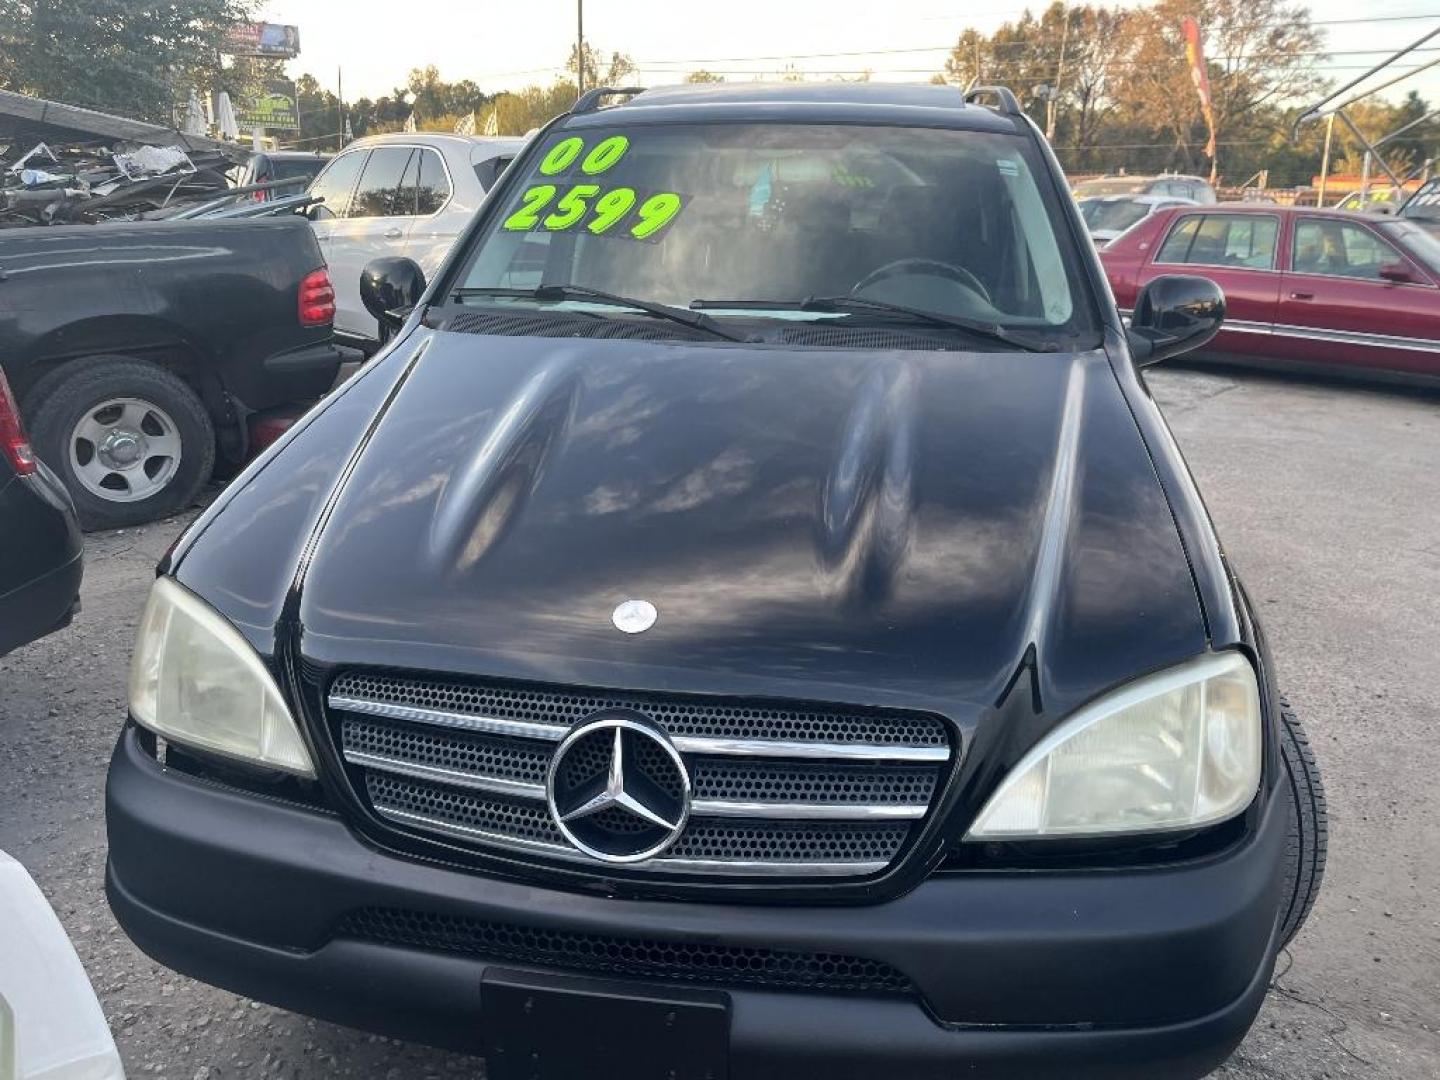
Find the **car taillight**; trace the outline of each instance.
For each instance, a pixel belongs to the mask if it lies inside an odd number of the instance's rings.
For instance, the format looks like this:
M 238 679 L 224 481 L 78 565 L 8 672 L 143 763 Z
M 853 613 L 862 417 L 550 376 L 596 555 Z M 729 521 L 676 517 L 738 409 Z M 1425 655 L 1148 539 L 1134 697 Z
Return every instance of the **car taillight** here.
M 328 326 L 333 322 L 335 311 L 335 293 L 326 269 L 322 268 L 310 273 L 300 282 L 298 308 L 299 321 L 302 326 Z
M 36 458 L 20 419 L 18 408 L 3 371 L 0 371 L 0 452 L 9 462 L 16 475 L 27 475 L 36 471 Z

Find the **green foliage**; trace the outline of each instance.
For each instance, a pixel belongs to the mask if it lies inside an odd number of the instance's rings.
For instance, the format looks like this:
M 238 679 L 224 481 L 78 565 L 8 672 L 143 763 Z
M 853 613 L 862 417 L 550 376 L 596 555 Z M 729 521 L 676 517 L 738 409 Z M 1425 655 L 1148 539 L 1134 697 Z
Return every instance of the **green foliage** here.
M 721 83 L 725 81 L 724 77 L 704 69 L 702 69 L 689 73 L 685 78 L 684 82 L 688 84 Z
M 1174 170 L 1207 174 L 1214 163 L 1234 183 L 1268 167 L 1272 185 L 1307 183 L 1318 170 L 1323 132 L 1321 124 L 1303 128 L 1299 144 L 1290 137 L 1296 106 L 1319 97 L 1326 85 L 1314 66 L 1325 59 L 1323 33 L 1312 24 L 1308 9 L 1285 0 L 1156 0 L 1139 7 L 1055 1 L 1037 14 L 1027 11 L 989 36 L 968 29 L 959 36 L 939 78 L 953 84 L 1002 83 L 1014 89 L 1030 116 L 1050 135 L 1063 164 L 1073 172 Z M 1193 15 L 1202 26 L 1219 143 L 1216 163 L 1204 155 L 1207 131 L 1185 57 L 1180 28 L 1185 15 Z M 1429 106 L 1414 96 L 1400 107 L 1375 102 L 1358 109 L 1366 135 L 1376 137 L 1424 114 Z M 1422 124 L 1387 150 L 1387 161 L 1418 161 L 1436 152 L 1436 128 Z M 1344 145 L 1336 150 L 1348 160 L 1354 149 Z
M 253 0 L 171 0 L 163 4 L 134 0 L 0 0 L 0 88 L 6 89 L 160 123 L 172 123 L 174 106 L 185 99 L 191 86 L 206 90 L 219 85 L 222 70 L 218 49 L 228 26 L 249 16 Z

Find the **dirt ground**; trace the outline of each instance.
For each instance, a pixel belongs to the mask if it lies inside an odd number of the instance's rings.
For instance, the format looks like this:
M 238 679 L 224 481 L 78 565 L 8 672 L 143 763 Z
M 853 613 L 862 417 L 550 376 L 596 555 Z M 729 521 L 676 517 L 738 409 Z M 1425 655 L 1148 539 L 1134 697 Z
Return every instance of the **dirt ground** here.
M 1440 1071 L 1440 714 L 1440 396 L 1226 373 L 1160 370 L 1151 383 L 1199 480 L 1231 556 L 1261 612 L 1285 688 L 1311 732 L 1331 797 L 1332 843 L 1326 884 L 1313 917 L 1279 967 L 1271 995 L 1248 1039 L 1217 1077 L 1424 1079 Z M 132 637 L 154 565 L 184 520 L 92 536 L 81 616 L 73 627 L 0 660 L 0 845 L 27 866 L 54 905 L 94 982 L 130 1075 L 207 1080 L 236 1077 L 444 1077 L 481 1075 L 480 1062 L 322 1024 L 195 983 L 149 962 L 118 930 L 104 901 L 103 773 L 125 710 L 125 674 Z

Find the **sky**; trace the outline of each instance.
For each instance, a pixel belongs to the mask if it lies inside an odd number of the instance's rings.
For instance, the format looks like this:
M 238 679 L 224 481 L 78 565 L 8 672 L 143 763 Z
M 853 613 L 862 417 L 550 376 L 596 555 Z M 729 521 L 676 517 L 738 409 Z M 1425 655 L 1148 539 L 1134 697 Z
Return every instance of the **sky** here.
M 976 0 L 970 5 L 928 0 L 724 0 L 718 4 L 669 0 L 584 0 L 585 39 L 604 53 L 621 50 L 638 60 L 641 85 L 673 84 L 698 67 L 724 74 L 731 81 L 784 74 L 787 64 L 817 77 L 871 70 L 878 81 L 924 81 L 940 69 L 959 32 L 970 26 L 987 33 L 1025 10 L 1024 0 Z M 302 53 L 288 68 L 292 75 L 309 72 L 333 90 L 342 70 L 344 98 L 377 97 L 403 85 L 410 69 L 434 63 L 446 80 L 471 79 L 489 92 L 551 81 L 559 74 L 576 34 L 576 0 L 526 0 L 522 2 L 428 0 L 411 6 L 388 0 L 269 0 L 260 7 L 261 18 L 299 25 Z M 1344 20 L 1325 27 L 1332 56 L 1323 69 L 1340 85 L 1440 24 L 1440 0 L 1312 0 L 1310 7 L 1315 21 Z M 1413 86 L 1440 105 L 1439 66 L 1396 88 L 1399 94 Z M 1439 36 L 1428 53 L 1415 55 L 1419 62 L 1440 58 Z M 1031 9 L 1041 10 L 1049 0 L 1036 0 Z

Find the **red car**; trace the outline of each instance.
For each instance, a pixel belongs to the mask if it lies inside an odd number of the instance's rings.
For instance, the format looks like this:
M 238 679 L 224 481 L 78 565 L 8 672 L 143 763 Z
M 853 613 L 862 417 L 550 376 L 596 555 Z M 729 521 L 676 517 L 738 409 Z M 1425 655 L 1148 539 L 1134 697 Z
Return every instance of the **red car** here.
M 1168 209 L 1150 215 L 1105 248 L 1100 256 L 1119 307 L 1128 312 L 1141 288 L 1157 276 L 1182 272 L 1210 278 L 1224 290 L 1228 306 L 1224 327 L 1203 354 L 1277 367 L 1359 369 L 1410 376 L 1440 377 L 1440 240 L 1413 222 L 1389 217 L 1310 208 L 1225 205 Z

